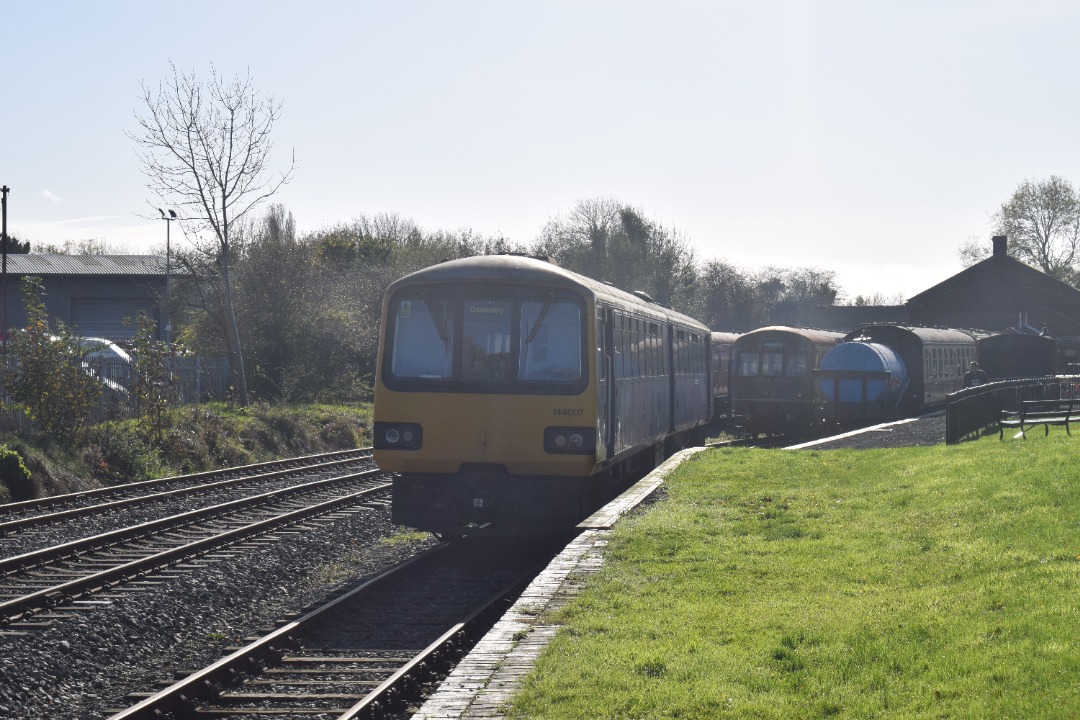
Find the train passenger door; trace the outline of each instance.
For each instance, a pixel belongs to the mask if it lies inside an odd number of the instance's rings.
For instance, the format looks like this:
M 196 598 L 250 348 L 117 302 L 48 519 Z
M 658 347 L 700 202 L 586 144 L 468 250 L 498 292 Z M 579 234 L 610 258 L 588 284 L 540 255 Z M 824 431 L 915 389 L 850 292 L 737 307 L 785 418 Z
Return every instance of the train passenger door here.
M 600 440 L 606 448 L 605 459 L 609 460 L 615 456 L 615 438 L 617 430 L 616 414 L 617 410 L 616 393 L 617 385 L 614 372 L 615 368 L 614 317 L 612 308 L 597 307 L 597 339 L 599 344 L 597 361 L 598 395 L 598 429 Z

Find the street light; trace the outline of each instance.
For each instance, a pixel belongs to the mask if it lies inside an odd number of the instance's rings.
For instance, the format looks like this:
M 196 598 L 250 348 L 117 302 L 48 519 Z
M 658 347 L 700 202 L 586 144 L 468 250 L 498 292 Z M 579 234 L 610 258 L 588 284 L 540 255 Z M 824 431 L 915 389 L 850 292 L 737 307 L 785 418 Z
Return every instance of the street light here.
M 169 208 L 167 216 L 165 209 L 159 209 L 162 219 L 166 221 L 167 229 L 166 252 L 165 284 L 164 307 L 164 327 L 165 341 L 168 346 L 171 342 L 171 323 L 169 317 L 169 305 L 171 262 L 170 236 L 171 232 L 171 221 L 177 219 L 177 213 L 173 210 Z

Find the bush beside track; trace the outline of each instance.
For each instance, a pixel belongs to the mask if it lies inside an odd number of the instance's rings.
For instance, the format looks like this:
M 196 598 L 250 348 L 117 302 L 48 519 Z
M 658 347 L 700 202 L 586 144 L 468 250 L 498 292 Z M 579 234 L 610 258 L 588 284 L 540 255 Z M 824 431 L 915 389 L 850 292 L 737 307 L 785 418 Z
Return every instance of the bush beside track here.
M 1080 468 L 1074 462 L 1077 440 L 1063 433 L 999 443 L 996 435 L 960 445 L 862 450 L 769 451 L 735 448 L 708 451 L 683 464 L 664 481 L 662 501 L 616 525 L 602 570 L 579 597 L 552 619 L 564 627 L 547 649 L 513 705 L 511 717 L 678 717 L 682 718 L 901 717 L 1076 717 L 1080 712 L 1077 592 L 1080 588 Z
M 104 423 L 91 428 L 83 442 L 76 446 L 57 443 L 44 435 L 0 436 L 0 442 L 18 453 L 29 470 L 29 479 L 5 474 L 0 483 L 0 502 L 52 495 L 141 480 L 195 472 L 280 458 L 370 445 L 370 404 L 343 406 L 313 405 L 254 405 L 244 408 L 223 404 L 199 404 L 170 410 L 164 425 L 167 431 L 159 440 L 150 436 L 136 419 Z

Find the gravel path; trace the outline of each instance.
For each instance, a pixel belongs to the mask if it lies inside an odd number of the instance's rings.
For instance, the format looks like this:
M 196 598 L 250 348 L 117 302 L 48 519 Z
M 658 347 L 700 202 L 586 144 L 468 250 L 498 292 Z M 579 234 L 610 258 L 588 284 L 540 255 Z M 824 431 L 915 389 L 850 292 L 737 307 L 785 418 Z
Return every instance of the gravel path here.
M 107 709 L 127 706 L 124 696 L 129 692 L 152 690 L 156 680 L 172 681 L 175 671 L 198 668 L 221 657 L 224 647 L 273 626 L 275 620 L 320 599 L 341 584 L 379 572 L 435 541 L 427 536 L 408 535 L 396 540 L 388 508 L 381 506 L 332 521 L 309 521 L 302 530 L 283 533 L 272 543 L 250 543 L 232 551 L 235 556 L 211 562 L 152 588 L 122 591 L 105 605 L 96 604 L 57 620 L 51 629 L 30 632 L 24 636 L 0 635 L 0 718 L 98 720 L 108 716 Z
M 924 446 L 939 444 L 945 442 L 946 419 L 943 411 L 922 417 L 894 422 L 862 429 L 848 433 L 792 446 L 788 449 L 863 449 Z

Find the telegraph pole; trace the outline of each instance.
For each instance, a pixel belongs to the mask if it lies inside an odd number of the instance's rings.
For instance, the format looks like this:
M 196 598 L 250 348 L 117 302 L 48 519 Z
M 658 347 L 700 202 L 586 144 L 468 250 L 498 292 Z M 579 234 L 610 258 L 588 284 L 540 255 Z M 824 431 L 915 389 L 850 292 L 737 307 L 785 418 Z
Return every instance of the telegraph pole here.
M 7 259 L 9 240 L 7 230 L 7 197 L 10 190 L 5 184 L 0 190 L 2 194 L 2 227 L 0 231 L 0 254 L 2 254 L 2 267 L 0 267 L 0 297 L 2 297 L 2 326 L 0 330 L 2 337 L 3 366 L 6 370 L 7 350 L 7 342 L 9 330 L 7 306 L 8 302 L 7 289 Z

